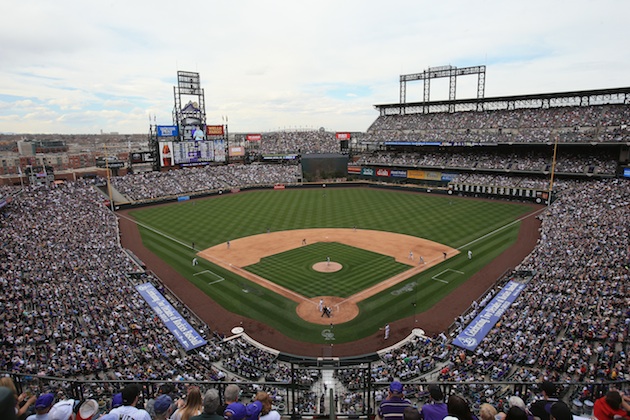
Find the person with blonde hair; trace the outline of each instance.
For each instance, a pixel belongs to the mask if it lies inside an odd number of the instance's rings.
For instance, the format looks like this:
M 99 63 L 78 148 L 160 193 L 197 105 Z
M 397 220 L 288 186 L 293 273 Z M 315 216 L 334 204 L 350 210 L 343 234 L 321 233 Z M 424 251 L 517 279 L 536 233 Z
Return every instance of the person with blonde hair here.
M 488 403 L 482 403 L 479 409 L 479 416 L 481 420 L 495 420 L 495 417 L 498 413 L 495 407 Z
M 15 402 L 15 408 L 16 418 L 20 418 L 24 416 L 29 408 L 37 399 L 36 395 L 29 396 L 25 393 L 18 395 L 16 386 L 11 378 L 6 376 L 0 378 L 0 386 L 10 389 L 13 394 Z
M 262 409 L 261 413 L 260 420 L 280 420 L 280 415 L 277 411 L 272 409 L 272 404 L 273 402 L 271 396 L 267 392 L 261 391 L 256 394 L 256 400 L 262 402 Z
M 170 420 L 190 420 L 191 417 L 200 415 L 203 410 L 203 403 L 201 393 L 199 387 L 195 386 L 190 386 L 187 395 L 185 403 L 173 413 Z

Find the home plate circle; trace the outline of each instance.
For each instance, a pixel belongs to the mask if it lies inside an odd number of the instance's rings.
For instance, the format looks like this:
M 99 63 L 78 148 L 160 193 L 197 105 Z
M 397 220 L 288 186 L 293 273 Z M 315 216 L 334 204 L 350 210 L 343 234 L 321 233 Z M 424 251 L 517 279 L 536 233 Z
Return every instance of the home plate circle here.
M 330 261 L 332 262 L 320 262 L 316 263 L 312 266 L 313 270 L 320 272 L 329 273 L 336 272 L 342 269 L 343 267 L 340 263 L 334 262 Z

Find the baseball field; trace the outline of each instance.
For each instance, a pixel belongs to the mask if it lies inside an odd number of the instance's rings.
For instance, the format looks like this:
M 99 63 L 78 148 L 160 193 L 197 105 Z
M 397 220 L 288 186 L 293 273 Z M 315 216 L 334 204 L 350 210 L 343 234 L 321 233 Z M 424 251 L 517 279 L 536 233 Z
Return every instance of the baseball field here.
M 317 188 L 243 192 L 134 210 L 128 213 L 138 226 L 144 246 L 176 272 L 172 279 L 163 279 L 175 287 L 174 277 L 194 285 L 196 291 L 190 302 L 193 309 L 203 294 L 232 314 L 235 326 L 244 319 L 257 320 L 257 328 L 269 328 L 295 341 L 317 344 L 342 344 L 378 335 L 385 324 L 410 319 L 409 329 L 417 326 L 418 318 L 490 263 L 515 243 L 519 234 L 520 220 L 533 211 L 532 205 L 369 188 Z M 331 308 L 331 317 L 321 316 L 320 301 Z M 477 288 L 471 288 L 469 302 L 479 297 Z M 212 313 L 206 321 L 212 327 Z M 256 331 L 246 330 L 256 338 Z

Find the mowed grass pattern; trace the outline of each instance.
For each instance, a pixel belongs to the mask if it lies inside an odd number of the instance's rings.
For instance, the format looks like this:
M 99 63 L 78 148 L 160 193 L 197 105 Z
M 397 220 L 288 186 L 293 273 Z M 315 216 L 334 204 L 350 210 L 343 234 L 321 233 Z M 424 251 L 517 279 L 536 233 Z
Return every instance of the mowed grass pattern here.
M 298 248 L 261 259 L 259 263 L 244 268 L 249 271 L 273 282 L 307 297 L 324 296 L 333 296 L 348 297 L 366 288 L 379 283 L 394 275 L 407 270 L 410 266 L 396 262 L 393 258 L 384 255 L 334 242 L 322 242 Z M 340 271 L 329 273 L 318 272 L 312 269 L 313 264 L 320 262 L 326 262 L 327 257 L 343 266 Z
M 303 341 L 323 343 L 322 326 L 308 323 L 296 316 L 294 302 L 201 259 L 198 266 L 192 267 L 191 261 L 195 254 L 191 247 L 193 241 L 198 250 L 238 238 L 273 231 L 312 228 L 353 228 L 382 230 L 426 238 L 462 250 L 461 254 L 360 303 L 360 313 L 358 317 L 335 328 L 335 343 L 353 341 L 375 333 L 386 323 L 428 309 L 514 243 L 518 235 L 519 223 L 512 223 L 532 208 L 523 204 L 499 201 L 489 201 L 364 187 L 360 188 L 324 188 L 252 191 L 135 210 L 131 214 L 140 224 L 140 229 L 145 245 L 210 297 L 230 311 L 262 321 L 289 337 Z M 448 283 L 436 281 L 433 277 L 447 268 L 465 273 Z M 471 249 L 474 254 L 473 260 L 467 260 L 466 249 Z M 408 292 L 395 293 L 404 286 Z M 212 274 L 198 274 L 204 270 L 210 270 Z M 471 302 L 479 296 L 470 296 Z M 278 274 L 285 268 L 282 263 Z M 219 277 L 225 280 L 215 282 Z

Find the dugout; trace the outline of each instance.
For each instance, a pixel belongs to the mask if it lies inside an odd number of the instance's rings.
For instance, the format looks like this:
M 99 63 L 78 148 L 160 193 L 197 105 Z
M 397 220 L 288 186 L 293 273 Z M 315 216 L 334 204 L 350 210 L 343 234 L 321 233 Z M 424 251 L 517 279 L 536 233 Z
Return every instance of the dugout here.
M 301 157 L 302 171 L 302 177 L 306 182 L 310 182 L 338 178 L 346 178 L 347 174 L 348 156 L 341 154 L 306 154 Z

